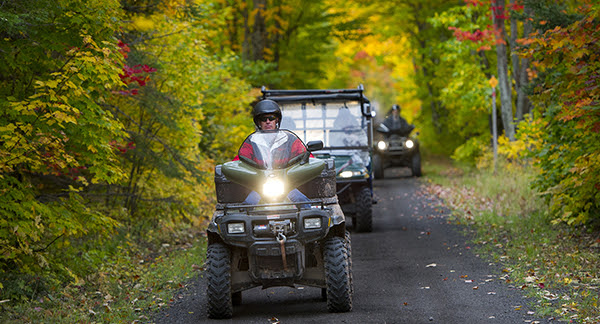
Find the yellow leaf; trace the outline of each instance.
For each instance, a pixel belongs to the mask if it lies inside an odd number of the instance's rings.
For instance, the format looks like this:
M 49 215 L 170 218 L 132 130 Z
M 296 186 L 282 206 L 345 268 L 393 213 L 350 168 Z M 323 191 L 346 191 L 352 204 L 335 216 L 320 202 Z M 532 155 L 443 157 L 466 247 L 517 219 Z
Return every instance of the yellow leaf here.
M 150 30 L 155 27 L 154 26 L 154 22 L 152 20 L 142 16 L 137 16 L 139 17 L 134 18 L 132 23 L 131 24 L 132 27 L 140 31 L 146 31 Z
M 17 127 L 12 123 L 5 126 L 0 127 L 0 132 L 8 131 L 9 132 L 13 132 Z
M 94 146 L 90 145 L 89 144 L 87 148 L 90 152 L 95 153 L 97 153 L 98 152 L 96 148 Z
M 56 88 L 59 82 L 60 81 L 55 80 L 51 80 L 46 82 L 46 86 L 48 86 L 50 88 Z

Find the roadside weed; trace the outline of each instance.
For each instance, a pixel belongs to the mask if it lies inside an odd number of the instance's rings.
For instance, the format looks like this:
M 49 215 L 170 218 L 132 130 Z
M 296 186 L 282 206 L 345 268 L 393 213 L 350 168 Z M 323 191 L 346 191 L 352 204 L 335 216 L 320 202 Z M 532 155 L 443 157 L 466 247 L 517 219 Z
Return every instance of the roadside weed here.
M 167 306 L 173 300 L 175 292 L 186 287 L 193 277 L 197 276 L 203 266 L 206 247 L 206 241 L 202 233 L 188 229 L 183 229 L 171 234 L 170 239 L 164 238 L 160 244 L 149 244 L 139 238 L 133 239 L 127 235 L 114 237 L 119 251 L 99 264 L 97 272 L 65 287 L 56 286 L 43 295 L 27 302 L 7 302 L 0 305 L 0 323 L 125 323 L 148 322 L 153 312 Z

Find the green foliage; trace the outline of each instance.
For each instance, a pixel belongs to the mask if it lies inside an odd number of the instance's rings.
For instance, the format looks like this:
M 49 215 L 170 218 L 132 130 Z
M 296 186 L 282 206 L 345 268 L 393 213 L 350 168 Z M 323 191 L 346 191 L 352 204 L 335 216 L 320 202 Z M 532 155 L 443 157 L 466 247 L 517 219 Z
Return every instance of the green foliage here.
M 122 59 L 112 35 L 118 27 L 114 22 L 119 13 L 117 1 L 91 1 L 84 3 L 69 1 L 23 1 L 6 3 L 0 9 L 2 16 L 7 16 L 0 41 L 0 56 L 3 63 L 0 67 L 0 140 L 0 243 L 0 272 L 3 278 L 36 275 L 49 275 L 49 282 L 58 278 L 71 280 L 78 277 L 62 263 L 56 249 L 79 237 L 108 235 L 118 223 L 114 220 L 88 207 L 79 192 L 81 187 L 92 183 L 117 181 L 124 176 L 108 142 L 122 136 L 121 125 L 100 105 L 122 84 L 119 75 Z M 20 291 L 30 298 L 35 291 L 17 290 L 12 291 L 2 290 L 3 296 L 12 297 Z M 21 285 L 0 284 L 7 289 Z
M 490 145 L 489 143 L 492 138 L 488 135 L 482 135 L 482 136 L 470 138 L 470 139 L 456 149 L 451 157 L 455 161 L 469 165 L 474 166 L 480 157 L 486 153 L 490 151 Z
M 600 157 L 600 116 L 597 103 L 600 98 L 600 91 L 596 85 L 600 71 L 599 56 L 600 48 L 597 44 L 600 39 L 600 29 L 598 25 L 600 17 L 600 6 L 586 8 L 584 18 L 565 28 L 558 26 L 540 35 L 526 43 L 530 46 L 529 51 L 536 63 L 537 77 L 534 81 L 534 93 L 531 99 L 544 115 L 544 121 L 547 125 L 543 145 L 536 152 L 541 173 L 534 183 L 550 203 L 551 211 L 557 221 L 562 221 L 571 225 L 588 224 L 600 226 L 600 183 L 600 168 L 597 162 Z

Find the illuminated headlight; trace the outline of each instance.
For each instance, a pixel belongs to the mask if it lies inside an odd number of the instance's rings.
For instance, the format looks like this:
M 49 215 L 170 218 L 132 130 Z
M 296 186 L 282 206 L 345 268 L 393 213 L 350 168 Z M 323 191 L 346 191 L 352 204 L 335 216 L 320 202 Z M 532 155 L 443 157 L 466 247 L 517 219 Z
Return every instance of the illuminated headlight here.
M 377 144 L 378 149 L 383 151 L 384 150 L 387 148 L 387 143 L 384 141 L 379 141 Z
M 284 191 L 284 184 L 281 180 L 272 178 L 270 178 L 264 183 L 263 188 L 263 194 L 268 197 L 272 198 L 277 197 L 283 195 Z
M 344 171 L 340 173 L 340 177 L 345 178 L 349 178 L 353 176 L 353 172 L 351 171 Z
M 409 148 L 409 149 L 414 147 L 414 143 L 413 141 L 409 139 L 409 140 L 406 141 L 405 144 L 406 147 Z
M 231 234 L 240 234 L 245 232 L 245 228 L 244 223 L 228 223 L 227 225 L 228 233 Z
M 304 228 L 307 229 L 314 229 L 321 228 L 321 218 L 305 218 L 304 221 Z
M 365 176 L 366 174 L 365 172 L 361 171 L 344 171 L 340 173 L 339 176 L 343 178 L 349 178 L 354 177 Z

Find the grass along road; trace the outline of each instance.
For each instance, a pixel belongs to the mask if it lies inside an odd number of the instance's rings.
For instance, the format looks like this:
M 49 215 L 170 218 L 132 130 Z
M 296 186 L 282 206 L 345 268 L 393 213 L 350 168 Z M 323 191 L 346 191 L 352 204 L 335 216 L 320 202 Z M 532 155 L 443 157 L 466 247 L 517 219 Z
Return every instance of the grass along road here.
M 547 207 L 535 192 L 530 189 L 529 182 L 532 178 L 533 170 L 513 165 L 505 165 L 495 174 L 486 171 L 461 169 L 439 161 L 426 165 L 426 175 L 429 183 L 428 190 L 443 200 L 445 205 L 453 210 L 454 222 L 466 225 L 465 229 L 482 256 L 488 255 L 490 261 L 501 264 L 505 274 L 503 278 L 508 284 L 519 288 L 538 302 L 531 306 L 538 315 L 545 318 L 580 323 L 600 323 L 599 301 L 600 273 L 600 232 L 591 233 L 585 228 L 574 229 L 561 224 L 552 225 L 546 211 Z

